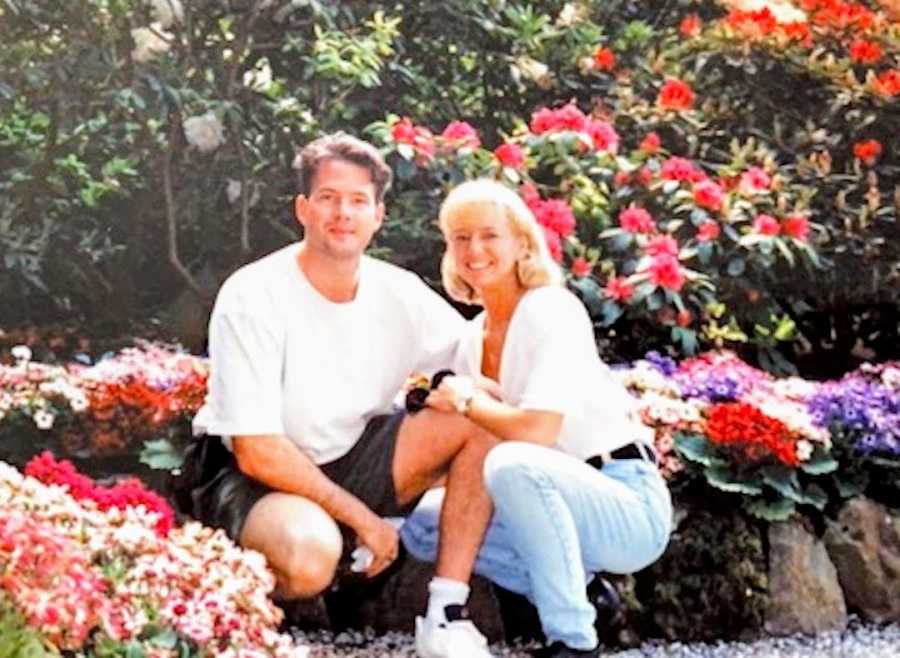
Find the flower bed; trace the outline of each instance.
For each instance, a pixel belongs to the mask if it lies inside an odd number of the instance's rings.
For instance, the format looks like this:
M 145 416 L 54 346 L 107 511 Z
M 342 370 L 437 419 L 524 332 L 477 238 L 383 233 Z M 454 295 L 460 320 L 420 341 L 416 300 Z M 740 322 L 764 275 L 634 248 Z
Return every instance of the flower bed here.
M 192 522 L 177 528 L 171 526 L 172 512 L 163 501 L 136 482 L 105 488 L 78 473 L 69 465 L 46 454 L 29 464 L 25 476 L 5 463 L 0 463 L 0 626 L 0 655 L 15 655 L 3 652 L 4 642 L 35 647 L 36 655 L 51 655 L 59 650 L 75 651 L 84 656 L 145 656 L 149 657 L 226 656 L 303 658 L 307 651 L 276 631 L 283 613 L 268 600 L 275 581 L 260 554 L 238 548 L 221 533 Z

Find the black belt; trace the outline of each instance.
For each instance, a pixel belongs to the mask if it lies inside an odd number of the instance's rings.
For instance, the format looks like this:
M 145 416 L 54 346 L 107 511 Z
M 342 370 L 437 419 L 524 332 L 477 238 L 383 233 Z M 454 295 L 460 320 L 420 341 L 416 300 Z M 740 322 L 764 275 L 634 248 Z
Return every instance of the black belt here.
M 625 445 L 610 452 L 596 455 L 586 460 L 591 465 L 598 469 L 602 468 L 604 464 L 614 460 L 637 459 L 648 461 L 657 466 L 656 454 L 653 448 L 646 445 L 640 446 L 636 443 L 631 443 Z

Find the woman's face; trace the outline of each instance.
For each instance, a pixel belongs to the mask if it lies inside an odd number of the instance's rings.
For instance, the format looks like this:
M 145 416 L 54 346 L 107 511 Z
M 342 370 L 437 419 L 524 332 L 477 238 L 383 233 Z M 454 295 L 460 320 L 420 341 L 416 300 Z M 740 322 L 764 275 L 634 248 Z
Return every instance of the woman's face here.
M 475 203 L 462 207 L 451 220 L 447 237 L 448 248 L 458 273 L 464 281 L 478 291 L 517 282 L 516 263 L 527 251 L 527 240 L 515 230 L 511 223 L 492 203 Z

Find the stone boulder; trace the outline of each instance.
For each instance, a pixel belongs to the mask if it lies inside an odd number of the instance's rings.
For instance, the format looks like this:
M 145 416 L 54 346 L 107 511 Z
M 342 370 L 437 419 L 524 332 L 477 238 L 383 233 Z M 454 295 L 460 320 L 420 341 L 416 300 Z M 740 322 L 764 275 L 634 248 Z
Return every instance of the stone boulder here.
M 771 524 L 769 528 L 769 600 L 766 611 L 765 630 L 772 635 L 788 635 L 798 633 L 813 634 L 831 630 L 843 630 L 847 624 L 846 604 L 838 579 L 836 570 L 829 557 L 823 542 L 817 538 L 799 522 L 780 522 Z
M 890 514 L 885 507 L 866 498 L 857 498 L 846 503 L 840 511 L 836 522 L 829 522 L 825 535 L 825 542 L 830 556 L 837 569 L 839 579 L 849 606 L 858 610 L 861 616 L 868 620 L 879 623 L 900 622 L 900 516 Z

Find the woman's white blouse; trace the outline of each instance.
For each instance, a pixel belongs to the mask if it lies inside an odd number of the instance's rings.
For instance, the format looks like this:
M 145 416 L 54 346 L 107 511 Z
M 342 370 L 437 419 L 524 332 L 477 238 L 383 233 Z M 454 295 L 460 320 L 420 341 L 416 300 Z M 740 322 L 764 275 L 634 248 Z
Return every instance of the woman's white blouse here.
M 613 450 L 634 441 L 642 441 L 652 445 L 653 431 L 638 420 L 635 401 L 597 354 L 591 321 L 583 304 L 574 294 L 559 286 L 545 286 L 526 291 L 516 307 L 508 328 L 502 353 L 499 381 L 505 403 L 523 409 L 557 412 L 563 415 L 563 423 L 556 445 L 558 449 L 582 459 Z M 474 377 L 481 372 L 485 313 L 482 312 L 469 323 L 454 364 L 457 373 Z

